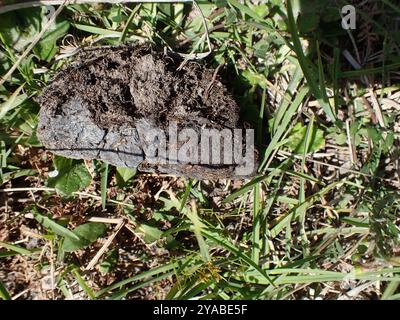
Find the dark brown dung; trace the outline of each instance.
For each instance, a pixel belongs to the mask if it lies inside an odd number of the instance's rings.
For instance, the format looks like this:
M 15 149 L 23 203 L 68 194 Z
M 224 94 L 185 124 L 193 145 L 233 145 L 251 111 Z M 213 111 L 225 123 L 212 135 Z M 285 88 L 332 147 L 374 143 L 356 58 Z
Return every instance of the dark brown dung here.
M 176 122 L 179 130 L 189 127 L 199 133 L 204 128 L 221 130 L 243 128 L 239 118 L 239 107 L 213 70 L 207 68 L 196 62 L 188 62 L 179 69 L 182 60 L 174 55 L 156 51 L 147 45 L 135 47 L 128 46 L 86 49 L 76 56 L 75 61 L 56 74 L 39 99 L 41 106 L 37 133 L 40 140 L 46 148 L 56 154 L 77 159 L 100 159 L 115 166 L 137 168 L 141 171 L 164 173 L 201 179 L 234 178 L 237 164 L 201 164 L 164 161 L 148 161 L 145 150 L 157 142 L 146 141 L 140 134 L 138 128 L 143 132 L 156 128 L 167 130 L 169 122 Z M 178 147 L 184 143 L 179 140 Z

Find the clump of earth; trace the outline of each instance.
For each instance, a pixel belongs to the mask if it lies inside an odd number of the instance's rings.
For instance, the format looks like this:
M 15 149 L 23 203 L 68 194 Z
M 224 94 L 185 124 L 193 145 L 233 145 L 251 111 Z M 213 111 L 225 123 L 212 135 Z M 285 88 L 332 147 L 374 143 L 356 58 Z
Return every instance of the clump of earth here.
M 237 168 L 245 165 L 244 160 L 228 163 L 222 161 L 215 163 L 204 163 L 171 159 L 171 154 L 158 151 L 163 142 L 146 134 L 155 130 L 168 131 L 173 122 L 178 130 L 189 129 L 201 135 L 203 129 L 228 130 L 234 135 L 235 129 L 243 129 L 239 107 L 227 89 L 219 80 L 215 72 L 196 62 L 183 63 L 181 58 L 169 53 L 156 51 L 148 45 L 135 47 L 129 46 L 98 48 L 82 51 L 73 62 L 57 73 L 39 98 L 41 107 L 37 132 L 39 139 L 46 148 L 56 154 L 71 158 L 82 159 L 99 159 L 116 166 L 122 167 L 137 168 L 141 171 L 163 173 L 202 179 L 238 178 Z M 212 144 L 208 151 L 211 160 L 214 154 L 224 154 L 225 145 L 222 138 L 220 146 Z M 173 140 L 166 134 L 168 147 L 174 144 L 177 150 L 188 141 Z M 254 169 L 239 176 L 251 176 L 256 168 L 256 150 L 250 148 Z M 244 133 L 243 139 L 234 141 L 245 152 Z M 153 154 L 149 158 L 147 150 L 152 150 Z M 198 150 L 192 151 L 198 153 L 201 148 L 198 140 Z

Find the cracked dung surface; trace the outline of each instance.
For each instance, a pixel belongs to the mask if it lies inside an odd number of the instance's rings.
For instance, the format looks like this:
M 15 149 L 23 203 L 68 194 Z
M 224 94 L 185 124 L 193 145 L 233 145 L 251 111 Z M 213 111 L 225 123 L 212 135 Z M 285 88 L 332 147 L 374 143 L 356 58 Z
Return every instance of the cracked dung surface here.
M 179 129 L 190 128 L 199 133 L 202 128 L 223 130 L 243 127 L 239 120 L 239 108 L 223 84 L 214 77 L 214 71 L 194 62 L 188 62 L 179 70 L 181 59 L 171 55 L 155 51 L 148 45 L 136 47 L 128 46 L 101 48 L 96 48 L 84 51 L 77 56 L 74 62 L 56 74 L 39 99 L 41 106 L 37 134 L 44 146 L 54 153 L 67 157 L 81 159 L 100 159 L 116 166 L 137 168 L 141 171 L 165 173 L 202 179 L 234 178 L 235 164 L 225 165 L 208 165 L 185 163 L 156 163 L 148 161 L 144 148 L 157 142 L 146 141 L 139 133 L 156 128 L 167 130 L 168 124 L 172 121 L 177 123 Z M 178 141 L 178 148 L 184 143 Z M 216 151 L 211 148 L 210 153 Z

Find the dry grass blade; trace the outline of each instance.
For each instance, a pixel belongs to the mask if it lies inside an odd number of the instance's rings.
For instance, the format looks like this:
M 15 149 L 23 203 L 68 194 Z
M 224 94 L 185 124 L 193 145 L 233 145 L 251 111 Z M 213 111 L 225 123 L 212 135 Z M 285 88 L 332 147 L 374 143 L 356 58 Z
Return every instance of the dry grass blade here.
M 86 270 L 91 270 L 97 263 L 101 257 L 106 251 L 118 233 L 124 225 L 125 224 L 125 220 L 121 219 L 114 229 L 113 232 L 105 242 L 101 248 L 92 259 L 85 269 Z

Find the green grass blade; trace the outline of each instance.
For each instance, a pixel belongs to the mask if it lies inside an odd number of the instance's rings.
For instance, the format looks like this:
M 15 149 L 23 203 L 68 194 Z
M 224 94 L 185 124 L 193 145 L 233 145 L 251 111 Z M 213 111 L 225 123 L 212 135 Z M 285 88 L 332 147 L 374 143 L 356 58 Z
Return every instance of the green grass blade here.
M 94 26 L 81 24 L 77 23 L 72 23 L 72 27 L 73 25 L 76 29 L 94 34 L 96 34 L 106 36 L 114 36 L 120 38 L 122 37 L 123 33 L 118 31 L 112 30 L 110 30 Z
M 10 244 L 9 244 L 5 242 L 0 241 L 0 247 L 3 247 L 11 251 L 24 255 L 29 255 L 33 253 L 34 251 L 23 248 L 22 247 Z
M 80 274 L 78 268 L 74 268 L 72 271 L 72 275 L 74 276 L 77 281 L 79 285 L 85 292 L 89 297 L 92 300 L 96 300 L 97 298 L 95 294 L 91 288 L 87 285 L 85 281 Z
M 234 254 L 256 270 L 260 275 L 264 277 L 264 278 L 269 284 L 274 285 L 274 284 L 271 278 L 248 256 L 241 250 L 225 239 L 224 239 L 217 235 L 207 230 L 203 230 L 203 234 L 206 238 L 223 247 L 227 250 Z
M 304 202 L 299 204 L 290 210 L 285 214 L 281 217 L 271 230 L 271 236 L 274 238 L 281 232 L 290 220 L 298 218 L 298 212 L 300 212 L 311 205 L 317 199 L 321 196 L 325 194 L 335 188 L 344 182 L 338 181 L 322 189 L 316 193 L 307 198 Z
M 25 82 L 24 84 L 20 85 L 9 98 L 7 101 L 0 105 L 0 120 L 11 110 L 19 105 L 25 100 L 29 97 L 25 94 L 22 94 L 20 97 L 19 94 L 25 86 Z
M 2 282 L 0 280 L 0 298 L 4 300 L 11 300 L 11 297 L 8 291 Z
M 105 288 L 97 292 L 96 296 L 101 298 L 104 294 L 113 290 L 121 288 L 133 282 L 142 280 L 155 275 L 163 274 L 168 273 L 172 270 L 174 270 L 179 267 L 179 262 L 173 262 L 144 272 L 140 274 L 130 278 L 120 281 Z
M 399 287 L 400 283 L 400 281 L 391 281 L 393 282 L 389 282 L 385 290 L 382 295 L 381 300 L 391 300 L 392 297 L 396 292 Z
M 259 183 L 264 181 L 270 177 L 266 176 L 261 176 L 256 178 L 255 178 L 251 181 L 236 191 L 232 193 L 226 198 L 223 201 L 224 204 L 229 202 L 237 198 L 251 190 Z
M 79 241 L 80 239 L 79 237 L 70 230 L 64 227 L 48 217 L 41 214 L 38 210 L 36 206 L 35 205 L 32 209 L 35 219 L 47 229 L 49 229 L 59 236 L 70 238 L 70 239 Z
M 301 42 L 299 35 L 297 31 L 295 19 L 293 13 L 292 0 L 287 1 L 288 28 L 292 36 L 293 45 L 301 67 L 313 94 L 316 98 L 320 104 L 327 116 L 332 122 L 336 122 L 336 117 L 333 112 L 328 100 L 324 97 L 324 93 L 322 93 L 322 89 L 318 86 L 314 73 L 315 67 L 304 54 Z
M 107 190 L 108 178 L 109 164 L 107 163 L 103 163 L 100 170 L 101 172 L 101 197 L 102 209 L 104 210 L 106 206 L 107 200 Z
M 393 4 L 391 1 L 387 0 L 382 0 L 382 2 L 390 7 L 396 12 L 400 15 L 400 7 Z
M 303 87 L 299 92 L 291 105 L 285 115 L 282 121 L 277 130 L 273 136 L 265 152 L 263 161 L 260 166 L 260 170 L 264 170 L 268 160 L 273 151 L 276 150 L 277 145 L 288 129 L 291 120 L 296 111 L 300 106 L 304 99 L 308 93 L 309 89 L 307 87 Z
M 202 235 L 202 231 L 206 226 L 205 225 L 200 219 L 197 212 L 197 208 L 194 202 L 193 201 L 191 210 L 188 211 L 186 215 L 187 215 L 191 222 L 192 222 L 194 231 L 199 247 L 200 253 L 204 262 L 206 262 L 210 261 L 210 258 L 208 246 Z
M 273 134 L 274 132 L 275 134 L 279 127 L 281 122 L 285 115 L 290 105 L 298 87 L 300 85 L 301 81 L 304 77 L 303 73 L 300 67 L 297 67 L 295 70 L 293 75 L 285 92 L 284 97 L 278 108 L 274 117 L 274 120 L 272 130 Z
M 129 293 L 137 290 L 141 288 L 149 285 L 155 282 L 157 282 L 174 275 L 174 271 L 170 271 L 170 272 L 165 273 L 146 280 L 133 286 L 126 289 L 120 291 L 114 294 L 110 297 L 110 300 L 119 300 L 123 298 Z
M 261 246 L 260 235 L 261 219 L 260 192 L 260 184 L 256 184 L 254 188 L 253 215 L 253 221 L 252 244 L 252 248 L 251 257 L 254 262 L 258 265 L 259 263 Z
M 141 4 L 139 3 L 133 10 L 130 15 L 126 23 L 119 40 L 121 43 L 125 42 L 126 36 L 128 32 L 130 24 L 131 24 L 134 18 L 140 9 L 141 8 Z
M 235 7 L 241 12 L 245 14 L 246 14 L 257 22 L 262 22 L 265 20 L 257 14 L 257 13 L 252 10 L 246 5 L 240 3 L 239 1 L 235 0 L 228 0 L 228 1 L 231 5 Z
M 190 178 L 189 181 L 186 186 L 185 191 L 183 196 L 181 205 L 179 209 L 179 212 L 182 212 L 186 204 L 190 194 L 192 188 L 193 182 L 192 178 L 191 180 Z

